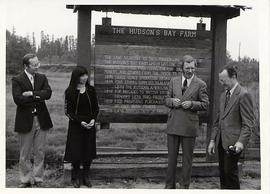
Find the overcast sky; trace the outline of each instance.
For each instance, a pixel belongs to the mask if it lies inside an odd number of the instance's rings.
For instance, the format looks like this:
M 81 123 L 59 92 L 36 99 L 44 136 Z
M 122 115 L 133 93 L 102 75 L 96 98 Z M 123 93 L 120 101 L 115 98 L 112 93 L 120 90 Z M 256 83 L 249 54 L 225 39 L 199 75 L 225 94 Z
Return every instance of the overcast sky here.
M 71 10 L 66 8 L 65 6 L 67 2 L 63 0 L 52 1 L 48 0 L 9 0 L 5 2 L 6 10 L 6 27 L 9 31 L 14 26 L 18 35 L 26 36 L 28 33 L 31 37 L 33 31 L 39 44 L 41 30 L 50 35 L 54 34 L 55 38 L 59 37 L 63 37 L 66 35 L 72 35 L 77 36 L 77 14 Z M 252 6 L 252 10 L 241 11 L 240 17 L 235 18 L 228 20 L 227 33 L 227 49 L 235 60 L 238 56 L 239 48 L 239 43 L 241 43 L 240 52 L 241 57 L 246 56 L 259 59 L 258 42 L 259 38 L 258 33 L 258 9 L 256 4 L 253 4 L 248 2 L 244 5 Z M 124 25 L 167 28 L 177 28 L 196 29 L 196 24 L 200 18 L 174 17 L 142 15 L 122 14 L 108 13 L 108 17 L 112 17 L 112 25 Z M 105 17 L 106 13 L 94 12 L 92 15 L 92 25 L 101 24 L 101 17 Z M 208 30 L 210 26 L 210 19 L 207 18 L 203 20 L 207 25 Z

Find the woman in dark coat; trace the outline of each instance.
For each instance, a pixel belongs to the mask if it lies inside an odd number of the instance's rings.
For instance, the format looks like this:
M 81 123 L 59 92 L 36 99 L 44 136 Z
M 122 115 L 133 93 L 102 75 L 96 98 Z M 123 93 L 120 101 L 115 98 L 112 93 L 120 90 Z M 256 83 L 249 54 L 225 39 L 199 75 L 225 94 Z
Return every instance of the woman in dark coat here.
M 77 66 L 72 72 L 70 83 L 68 87 L 65 91 L 65 112 L 69 119 L 68 132 L 65 153 L 64 160 L 72 163 L 72 173 L 71 180 L 74 187 L 80 187 L 80 165 L 84 166 L 82 176 L 83 184 L 88 187 L 92 187 L 89 177 L 90 166 L 93 159 L 96 158 L 96 132 L 95 123 L 99 110 L 98 102 L 96 94 L 94 87 L 89 85 L 88 78 L 88 72 L 85 67 Z

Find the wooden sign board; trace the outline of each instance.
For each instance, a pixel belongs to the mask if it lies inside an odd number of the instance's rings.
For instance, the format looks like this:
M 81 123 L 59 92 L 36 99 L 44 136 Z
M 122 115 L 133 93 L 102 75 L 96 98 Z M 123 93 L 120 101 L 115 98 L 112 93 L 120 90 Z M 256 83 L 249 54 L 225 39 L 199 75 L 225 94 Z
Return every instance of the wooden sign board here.
M 168 109 L 164 105 L 165 97 L 170 79 L 174 76 L 180 75 L 181 71 L 180 66 L 182 57 L 187 54 L 192 55 L 197 61 L 197 75 L 205 81 L 208 85 L 208 90 L 210 85 L 212 46 L 212 35 L 211 31 L 202 31 L 179 29 L 145 28 L 139 27 L 117 26 L 96 26 L 94 57 L 94 81 L 101 109 L 100 118 L 105 122 L 137 122 L 158 123 L 166 122 Z

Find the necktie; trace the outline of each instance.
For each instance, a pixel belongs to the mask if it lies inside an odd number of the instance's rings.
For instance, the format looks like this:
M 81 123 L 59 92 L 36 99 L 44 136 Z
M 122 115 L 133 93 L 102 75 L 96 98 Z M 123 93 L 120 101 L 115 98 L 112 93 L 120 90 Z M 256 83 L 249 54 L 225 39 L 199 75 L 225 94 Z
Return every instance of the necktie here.
M 32 86 L 34 90 L 34 77 L 32 76 L 30 76 L 30 81 L 32 85 Z M 37 111 L 35 107 L 32 111 L 32 112 L 34 115 Z
M 230 94 L 231 96 L 230 91 L 231 90 L 227 90 L 226 94 L 225 103 L 224 110 L 226 108 L 230 99 Z
M 186 91 L 187 87 L 187 79 L 185 79 L 183 83 L 182 92 L 183 95 L 185 91 Z
M 34 87 L 34 80 L 33 76 L 30 77 L 30 82 L 31 82 L 33 89 Z

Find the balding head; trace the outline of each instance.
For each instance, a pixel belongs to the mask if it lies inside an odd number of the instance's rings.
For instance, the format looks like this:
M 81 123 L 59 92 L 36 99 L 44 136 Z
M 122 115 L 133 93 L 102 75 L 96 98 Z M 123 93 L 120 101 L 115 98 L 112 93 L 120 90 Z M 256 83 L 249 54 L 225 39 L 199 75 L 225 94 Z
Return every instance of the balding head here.
M 237 82 L 237 73 L 235 68 L 228 67 L 226 66 L 219 75 L 219 80 L 220 84 L 224 87 L 225 90 L 229 90 L 233 88 L 233 87 Z

